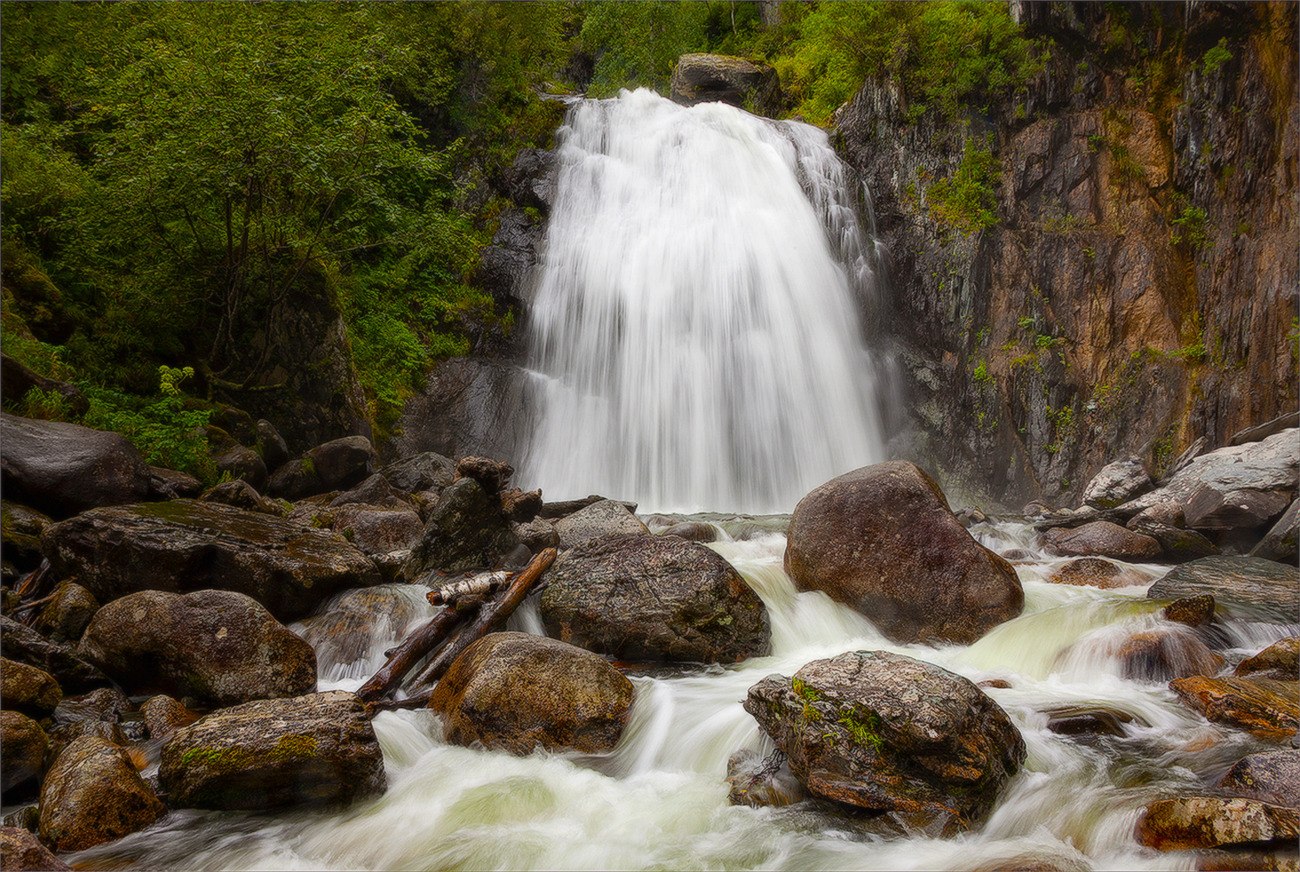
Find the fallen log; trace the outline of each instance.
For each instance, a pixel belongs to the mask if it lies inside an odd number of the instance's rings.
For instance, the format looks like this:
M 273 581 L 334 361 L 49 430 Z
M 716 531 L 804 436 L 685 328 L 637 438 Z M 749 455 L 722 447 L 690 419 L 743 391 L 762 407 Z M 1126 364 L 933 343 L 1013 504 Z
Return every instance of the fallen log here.
M 505 571 L 497 571 L 477 575 L 443 586 L 426 594 L 428 601 L 434 606 L 449 605 L 466 596 L 478 596 L 494 593 L 509 582 L 513 574 Z
M 364 701 L 376 700 L 389 692 L 425 656 L 450 637 L 456 627 L 468 620 L 478 608 L 480 602 L 476 601 L 459 608 L 450 607 L 437 614 L 428 622 L 411 634 L 399 645 L 388 652 L 388 658 L 384 665 L 358 689 L 357 696 Z
M 500 597 L 485 604 L 472 624 L 463 628 L 444 646 L 419 675 L 413 684 L 417 687 L 435 682 L 442 676 L 453 661 L 475 641 L 505 622 L 527 595 L 555 559 L 558 551 L 554 548 L 546 548 L 537 554 L 527 566 L 515 576 L 510 585 Z

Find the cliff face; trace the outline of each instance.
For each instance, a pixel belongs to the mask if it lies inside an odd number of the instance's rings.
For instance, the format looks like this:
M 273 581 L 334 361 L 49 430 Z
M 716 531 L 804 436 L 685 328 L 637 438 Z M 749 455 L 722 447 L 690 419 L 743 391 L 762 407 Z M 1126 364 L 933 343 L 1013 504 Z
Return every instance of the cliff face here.
M 878 231 L 888 247 L 892 301 L 888 332 L 897 338 L 909 396 L 914 453 L 946 470 L 948 478 L 1014 507 L 1031 498 L 1070 501 L 1104 463 L 1126 453 L 1142 454 L 1156 472 L 1200 436 L 1209 447 L 1225 443 L 1235 431 L 1296 409 L 1297 180 L 1296 5 L 1025 3 L 1014 7 L 1029 33 L 1050 40 L 1050 57 L 1025 94 L 958 119 L 905 120 L 906 98 L 892 83 L 869 82 L 836 116 L 835 141 L 872 192 Z M 996 158 L 988 178 L 997 221 L 964 233 L 933 185 L 969 172 L 984 147 Z

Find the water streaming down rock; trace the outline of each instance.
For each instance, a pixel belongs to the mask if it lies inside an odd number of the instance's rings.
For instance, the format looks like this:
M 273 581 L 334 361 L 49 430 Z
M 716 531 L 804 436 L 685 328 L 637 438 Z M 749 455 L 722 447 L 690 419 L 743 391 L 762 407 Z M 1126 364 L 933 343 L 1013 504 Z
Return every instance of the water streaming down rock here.
M 864 345 L 860 311 L 874 299 L 874 253 L 862 232 L 843 168 L 822 131 L 796 122 L 773 122 L 716 102 L 685 109 L 643 89 L 611 100 L 576 102 L 560 135 L 558 188 L 528 327 L 539 415 L 520 475 L 553 499 L 602 492 L 660 510 L 719 508 L 753 512 L 789 510 L 808 489 L 842 472 L 881 459 L 872 359 Z

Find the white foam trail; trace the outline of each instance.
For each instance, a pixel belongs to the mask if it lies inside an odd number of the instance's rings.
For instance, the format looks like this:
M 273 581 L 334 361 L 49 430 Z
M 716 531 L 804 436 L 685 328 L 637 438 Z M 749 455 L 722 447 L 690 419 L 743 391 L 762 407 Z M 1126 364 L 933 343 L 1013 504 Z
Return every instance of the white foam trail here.
M 810 488 L 846 471 L 881 459 L 872 361 L 865 348 L 855 297 L 873 293 L 872 258 L 852 207 L 844 170 L 822 130 L 794 122 L 772 122 L 718 102 L 685 108 L 641 89 L 610 100 L 576 102 L 559 136 L 559 180 L 528 329 L 540 417 L 521 463 L 521 479 L 556 499 L 597 492 L 638 501 L 645 510 L 694 510 L 722 507 L 749 512 L 788 511 Z

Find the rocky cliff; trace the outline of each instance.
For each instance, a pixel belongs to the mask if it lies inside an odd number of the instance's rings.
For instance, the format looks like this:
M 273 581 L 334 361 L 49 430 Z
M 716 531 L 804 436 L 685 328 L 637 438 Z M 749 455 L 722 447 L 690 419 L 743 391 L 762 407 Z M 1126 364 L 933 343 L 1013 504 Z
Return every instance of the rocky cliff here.
M 954 120 L 929 112 L 910 122 L 907 97 L 894 82 L 869 82 L 836 115 L 834 137 L 873 195 L 877 229 L 887 246 L 892 297 L 887 332 L 895 337 L 907 384 L 911 440 L 902 448 L 946 469 L 949 479 L 1014 507 L 1032 497 L 1068 502 L 1103 464 L 1123 453 L 1140 453 L 1157 474 L 1188 445 L 1203 436 L 1206 448 L 1226 443 L 1235 431 L 1296 409 L 1297 179 L 1297 7 L 1292 4 L 1106 4 L 1053 2 L 1012 4 L 1024 27 L 1047 49 L 1042 69 L 1028 87 L 1002 105 L 971 108 Z

